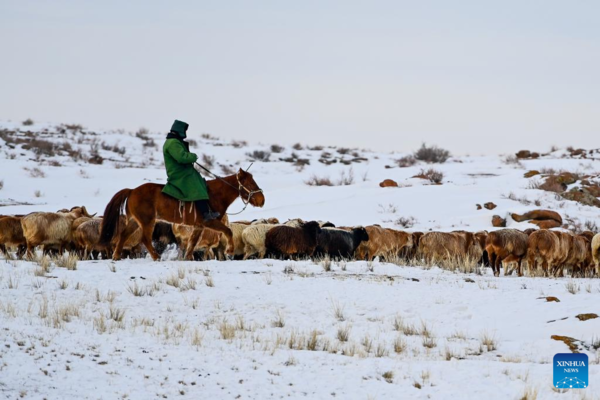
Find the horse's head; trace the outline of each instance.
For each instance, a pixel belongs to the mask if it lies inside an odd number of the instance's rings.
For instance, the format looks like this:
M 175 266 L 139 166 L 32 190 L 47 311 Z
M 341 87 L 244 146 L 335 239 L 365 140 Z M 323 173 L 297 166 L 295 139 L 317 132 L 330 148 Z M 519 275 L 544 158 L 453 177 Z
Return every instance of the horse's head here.
M 254 180 L 252 174 L 244 170 L 240 169 L 236 175 L 238 181 L 239 187 L 240 196 L 244 201 L 249 203 L 253 206 L 258 207 L 263 207 L 265 202 L 265 198 L 263 192 Z

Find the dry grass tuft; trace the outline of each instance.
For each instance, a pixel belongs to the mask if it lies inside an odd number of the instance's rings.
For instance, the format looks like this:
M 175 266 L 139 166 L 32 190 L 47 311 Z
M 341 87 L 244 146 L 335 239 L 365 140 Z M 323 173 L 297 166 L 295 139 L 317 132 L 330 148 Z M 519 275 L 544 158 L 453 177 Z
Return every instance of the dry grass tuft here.
M 78 257 L 74 254 L 63 254 L 62 256 L 58 256 L 53 259 L 53 261 L 56 266 L 57 267 L 61 268 L 65 268 L 68 270 L 76 270 L 77 268 Z

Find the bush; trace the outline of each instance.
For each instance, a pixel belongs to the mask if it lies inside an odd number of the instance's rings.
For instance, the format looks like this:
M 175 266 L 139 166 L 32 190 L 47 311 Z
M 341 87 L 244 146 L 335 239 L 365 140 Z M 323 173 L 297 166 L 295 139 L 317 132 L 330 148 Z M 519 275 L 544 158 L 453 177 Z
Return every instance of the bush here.
M 450 152 L 444 149 L 439 148 L 435 146 L 428 147 L 424 142 L 420 149 L 415 152 L 414 155 L 415 158 L 420 161 L 424 161 L 430 163 L 443 163 L 447 161 L 450 156 Z
M 30 176 L 34 178 L 45 178 L 46 176 L 44 172 L 40 169 L 36 167 L 31 169 L 27 168 L 24 168 L 25 170 L 29 172 Z
M 347 173 L 345 172 L 347 171 L 342 171 L 340 174 L 340 178 L 338 182 L 338 185 L 343 186 L 352 185 L 354 182 L 354 173 L 352 168 L 351 166 Z
M 431 168 L 427 170 L 421 170 L 419 174 L 416 176 L 417 178 L 426 179 L 435 184 L 439 184 L 443 181 L 444 175 L 443 173 L 437 170 Z
M 397 219 L 394 222 L 395 225 L 400 226 L 406 229 L 409 228 L 413 227 L 417 222 L 417 220 L 413 217 L 401 217 Z
M 251 158 L 252 161 L 259 161 L 268 162 L 270 158 L 272 152 L 260 150 L 256 150 L 255 151 L 246 154 Z
M 310 186 L 334 186 L 333 182 L 327 177 L 319 177 L 315 175 L 312 175 L 309 179 L 305 181 L 306 184 Z
M 398 167 L 402 168 L 414 166 L 417 162 L 416 158 L 414 156 L 410 155 L 409 156 L 405 156 L 401 158 L 396 160 Z
M 303 146 L 299 143 L 297 143 L 293 145 L 293 149 L 296 150 L 303 150 Z
M 282 146 L 278 145 L 274 144 L 275 145 L 271 145 L 271 152 L 274 153 L 280 153 L 284 151 L 286 149 Z
M 248 146 L 246 141 L 233 141 L 232 144 L 233 147 L 236 148 L 240 148 Z
M 31 119 L 30 118 L 26 119 L 26 120 L 22 122 L 22 125 L 26 126 L 30 126 L 34 124 L 34 121 Z
M 38 156 L 49 156 L 51 157 L 56 155 L 55 151 L 56 147 L 54 143 L 46 140 L 40 139 L 34 139 L 29 142 L 23 145 L 23 149 L 32 151 Z
M 0 180 L 0 190 L 2 190 L 4 185 L 4 180 Z
M 214 156 L 210 156 L 206 154 L 202 154 L 202 162 L 205 167 L 211 169 L 209 168 L 213 168 L 215 162 L 215 158 Z

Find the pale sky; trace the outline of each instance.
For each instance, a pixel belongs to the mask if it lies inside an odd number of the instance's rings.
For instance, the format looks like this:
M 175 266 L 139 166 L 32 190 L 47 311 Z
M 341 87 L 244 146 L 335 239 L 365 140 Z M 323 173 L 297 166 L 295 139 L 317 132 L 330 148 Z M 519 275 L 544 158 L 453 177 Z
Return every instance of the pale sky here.
M 166 133 L 175 117 L 189 122 L 192 134 L 207 132 L 223 138 L 268 143 L 292 144 L 296 142 L 398 151 L 413 151 L 422 142 L 440 145 L 457 154 L 495 154 L 513 152 L 523 148 L 545 152 L 552 145 L 600 148 L 600 2 L 596 0 L 480 1 L 169 1 L 0 1 L 0 119 L 79 123 L 91 128 L 134 130 L 142 126 Z

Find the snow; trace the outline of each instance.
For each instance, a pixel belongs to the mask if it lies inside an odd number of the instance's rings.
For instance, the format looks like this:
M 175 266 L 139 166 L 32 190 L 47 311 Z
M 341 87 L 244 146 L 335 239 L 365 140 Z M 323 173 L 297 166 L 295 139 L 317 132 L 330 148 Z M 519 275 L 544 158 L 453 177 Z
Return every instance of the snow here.
M 583 313 L 598 313 L 600 286 L 598 279 L 492 277 L 490 270 L 469 274 L 376 262 L 334 263 L 330 272 L 318 262 L 270 260 L 183 262 L 170 253 L 161 260 L 79 261 L 75 271 L 53 266 L 46 276 L 39 276 L 39 267 L 34 261 L 0 260 L 0 395 L 4 398 L 59 399 L 242 398 L 300 398 L 383 399 L 390 398 L 464 398 L 519 399 L 527 392 L 537 392 L 540 399 L 596 398 L 600 392 L 600 354 L 591 346 L 600 336 L 600 318 L 579 322 L 574 316 Z M 419 164 L 408 168 L 385 168 L 404 155 L 356 150 L 367 162 L 351 163 L 355 182 L 348 186 L 314 187 L 304 184 L 312 175 L 329 176 L 334 182 L 351 167 L 338 163 L 328 166 L 317 161 L 325 150 L 348 161 L 334 148 L 311 150 L 286 148 L 281 154 L 271 154 L 272 161 L 296 154 L 311 161 L 304 169 L 283 161 L 255 162 L 250 170 L 265 192 L 266 203 L 263 209 L 248 208 L 238 219 L 270 217 L 329 220 L 340 226 L 378 224 L 403 229 L 393 223 L 400 217 L 414 217 L 417 223 L 407 230 L 491 230 L 491 216 L 525 212 L 537 207 L 513 200 L 526 198 L 578 221 L 600 223 L 597 209 L 558 199 L 553 194 L 531 188 L 523 174 L 530 169 L 552 168 L 596 174 L 600 169 L 600 161 L 561 158 L 561 151 L 516 165 L 504 163 L 504 157 L 459 157 L 440 165 Z M 0 191 L 1 214 L 20 214 L 38 210 L 53 211 L 81 204 L 100 215 L 113 194 L 123 188 L 165 181 L 161 155 L 162 134 L 148 133 L 157 145 L 144 147 L 144 140 L 128 132 L 59 131 L 53 124 L 37 124 L 27 127 L 4 121 L 0 129 L 21 131 L 58 144 L 66 141 L 89 156 L 92 140 L 126 148 L 125 155 L 98 148 L 105 161 L 99 166 L 66 155 L 41 156 L 0 139 L 3 187 Z M 565 343 L 551 339 L 552 335 L 570 336 L 581 341 L 580 348 L 590 356 L 590 388 L 561 393 L 552 389 L 552 359 L 554 354 L 569 351 Z M 221 141 L 194 137 L 196 152 L 215 157 L 214 171 L 222 174 L 220 163 L 233 168 L 248 168 L 253 150 L 269 150 L 269 146 L 250 144 L 239 149 Z M 431 166 L 445 174 L 443 185 L 431 185 L 412 177 Z M 382 179 L 396 179 L 401 188 L 379 188 Z M 499 206 L 493 210 L 477 210 L 475 205 L 491 201 Z M 395 330 L 394 321 L 402 322 L 407 333 L 414 326 L 415 336 Z M 26 169 L 40 168 L 46 177 L 33 177 Z M 509 219 L 509 226 L 522 229 L 532 226 Z M 315 331 L 315 351 L 306 345 Z M 229 211 L 238 212 L 243 206 L 238 200 Z M 339 342 L 345 328 L 349 333 L 348 342 Z M 545 296 L 556 296 L 561 302 L 546 302 Z M 153 295 L 134 296 L 137 288 Z M 394 342 L 405 348 L 399 353 L 394 352 Z M 62 321 L 66 309 L 74 314 Z M 568 286 L 575 285 L 575 294 L 570 294 Z M 231 330 L 233 338 L 223 338 Z

